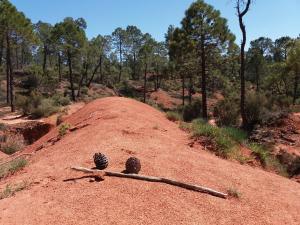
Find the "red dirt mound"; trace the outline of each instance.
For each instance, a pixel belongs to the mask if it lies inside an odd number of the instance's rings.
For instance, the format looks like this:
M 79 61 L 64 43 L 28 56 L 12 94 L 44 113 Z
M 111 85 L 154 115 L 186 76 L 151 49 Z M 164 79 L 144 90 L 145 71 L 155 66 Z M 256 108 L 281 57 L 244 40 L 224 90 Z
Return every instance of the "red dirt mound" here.
M 0 189 L 4 189 L 7 184 L 30 181 L 31 185 L 28 189 L 17 193 L 12 197 L 0 200 L 0 224 L 159 224 L 299 224 L 300 218 L 300 189 L 298 183 L 259 169 L 245 166 L 218 158 L 211 154 L 196 148 L 188 148 L 188 136 L 179 129 L 178 125 L 167 120 L 164 114 L 142 103 L 126 98 L 111 97 L 91 102 L 65 121 L 75 127 L 60 140 L 55 139 L 58 132 L 56 128 L 24 151 L 33 152 L 39 149 L 32 158 L 29 165 L 21 172 L 13 176 L 0 181 Z M 82 174 L 69 170 L 71 166 L 93 167 L 92 157 L 95 152 L 101 152 L 107 155 L 110 163 L 109 169 L 113 171 L 122 171 L 127 158 L 133 155 L 141 160 L 142 165 L 141 174 L 166 177 L 210 187 L 225 192 L 232 187 L 242 194 L 239 199 L 223 199 L 163 184 L 153 183 L 127 179 L 108 177 L 102 182 L 93 182 L 88 178 L 82 178 Z M 79 178 L 71 182 L 64 179 Z

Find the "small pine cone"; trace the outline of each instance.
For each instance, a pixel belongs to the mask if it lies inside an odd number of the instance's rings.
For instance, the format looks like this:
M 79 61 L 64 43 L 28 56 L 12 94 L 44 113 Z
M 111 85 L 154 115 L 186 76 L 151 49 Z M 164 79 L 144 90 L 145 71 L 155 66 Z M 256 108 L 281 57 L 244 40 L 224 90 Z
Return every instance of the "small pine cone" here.
M 135 157 L 130 157 L 126 162 L 126 171 L 127 173 L 131 173 L 138 174 L 141 168 L 141 164 L 139 159 Z
M 95 153 L 93 159 L 94 157 L 94 162 L 96 166 L 97 169 L 102 170 L 106 168 L 107 168 L 108 164 L 108 159 L 104 154 L 100 153 Z

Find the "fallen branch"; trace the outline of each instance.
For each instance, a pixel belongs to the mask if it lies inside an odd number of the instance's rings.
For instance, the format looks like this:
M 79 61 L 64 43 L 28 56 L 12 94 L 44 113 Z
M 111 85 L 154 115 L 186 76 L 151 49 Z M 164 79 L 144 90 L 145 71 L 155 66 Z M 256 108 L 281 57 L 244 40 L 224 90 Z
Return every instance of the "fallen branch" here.
M 89 173 L 102 178 L 105 176 L 119 177 L 124 178 L 128 178 L 147 181 L 152 182 L 157 182 L 164 183 L 175 186 L 195 191 L 209 194 L 218 197 L 227 199 L 227 194 L 220 192 L 214 190 L 206 187 L 195 185 L 185 183 L 177 181 L 170 179 L 158 177 L 140 175 L 136 174 L 127 174 L 115 172 L 98 170 L 94 169 L 90 169 L 81 167 L 71 167 L 71 169 L 82 172 L 87 173 Z

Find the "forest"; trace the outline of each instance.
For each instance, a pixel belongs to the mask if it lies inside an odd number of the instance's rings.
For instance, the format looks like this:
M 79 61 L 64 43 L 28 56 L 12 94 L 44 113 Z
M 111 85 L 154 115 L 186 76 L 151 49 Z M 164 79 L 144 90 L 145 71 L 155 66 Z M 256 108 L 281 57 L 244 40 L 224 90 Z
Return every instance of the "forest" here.
M 78 2 L 67 9 L 63 8 L 74 1 L 34 1 L 0 0 L 0 212 L 0 224 L 55 224 L 118 224 L 299 224 L 300 192 L 300 36 L 299 27 L 288 24 L 289 32 L 275 23 L 275 16 L 296 21 L 295 11 L 291 12 L 298 0 L 280 1 L 231 0 L 227 1 L 194 0 L 128 1 L 100 1 Z M 273 27 L 265 27 L 257 22 L 262 18 L 274 23 Z M 140 15 L 145 21 L 127 24 L 123 17 L 130 21 Z M 160 17 L 171 19 L 162 26 Z M 93 24 L 97 24 L 96 33 L 90 34 Z M 153 4 L 159 13 L 155 14 L 149 4 Z M 168 24 L 177 18 L 177 25 Z M 283 15 L 273 14 L 278 9 Z M 110 28 L 105 34 L 104 25 Z M 126 4 L 129 10 L 122 8 Z M 121 18 L 121 23 L 115 23 Z

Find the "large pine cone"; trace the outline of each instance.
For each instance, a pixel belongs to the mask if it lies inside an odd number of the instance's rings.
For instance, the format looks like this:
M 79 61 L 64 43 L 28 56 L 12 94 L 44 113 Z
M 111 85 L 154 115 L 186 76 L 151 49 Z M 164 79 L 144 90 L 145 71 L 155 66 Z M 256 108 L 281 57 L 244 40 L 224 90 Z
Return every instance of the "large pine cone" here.
M 107 168 L 108 164 L 108 159 L 104 154 L 100 153 L 95 153 L 93 159 L 94 157 L 94 162 L 96 166 L 97 169 L 102 170 L 106 168 Z
M 131 173 L 138 174 L 141 168 L 141 164 L 139 159 L 135 157 L 130 157 L 126 162 L 126 171 L 127 173 Z

